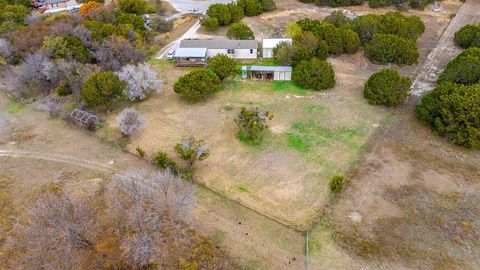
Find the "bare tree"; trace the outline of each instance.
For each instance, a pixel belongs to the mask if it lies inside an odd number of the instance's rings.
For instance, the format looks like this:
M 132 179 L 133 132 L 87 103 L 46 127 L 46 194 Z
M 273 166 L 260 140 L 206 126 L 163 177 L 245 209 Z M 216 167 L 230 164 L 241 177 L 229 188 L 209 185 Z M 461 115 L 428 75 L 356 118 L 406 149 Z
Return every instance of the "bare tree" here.
M 68 193 L 56 194 L 52 192 L 48 192 L 28 211 L 26 224 L 21 225 L 17 225 L 15 238 L 9 239 L 8 246 L 24 252 L 18 262 L 15 269 L 80 269 L 85 267 L 89 253 L 93 252 L 94 248 L 96 228 L 95 215 L 92 206 L 85 205 L 85 201 L 80 200 Z
M 116 73 L 120 79 L 126 82 L 127 86 L 125 90 L 127 96 L 131 101 L 138 99 L 140 100 L 145 99 L 147 94 L 153 91 L 160 92 L 163 85 L 163 81 L 158 79 L 155 71 L 151 69 L 147 63 L 143 63 L 136 65 L 128 65 L 124 66 L 121 70 Z
M 9 57 L 11 56 L 13 52 L 11 47 L 8 41 L 5 39 L 0 38 L 0 56 L 3 57 Z
M 91 31 L 86 28 L 82 26 L 76 26 L 72 31 L 72 35 L 73 35 L 79 38 L 86 47 L 90 47 L 92 43 L 92 35 Z
M 49 58 L 46 54 L 40 52 L 36 52 L 27 56 L 24 63 L 21 65 L 19 75 L 23 83 L 34 87 L 41 90 L 47 89 L 57 84 L 61 77 L 61 72 L 58 68 Z
M 145 119 L 134 109 L 132 108 L 127 108 L 122 111 L 117 118 L 117 123 L 121 132 L 124 136 L 130 136 L 139 130 L 144 128 L 146 125 Z
M 133 47 L 130 42 L 122 38 L 114 36 L 110 36 L 103 43 L 95 47 L 94 56 L 97 60 L 102 69 L 107 70 L 119 71 L 124 65 L 131 64 L 136 64 L 145 60 L 145 54 L 141 51 Z
M 166 254 L 171 246 L 181 243 L 182 233 L 190 227 L 183 221 L 190 219 L 191 208 L 194 203 L 194 187 L 168 171 L 150 173 L 143 169 L 130 169 L 115 177 L 108 187 L 108 212 L 115 227 L 114 233 L 119 237 L 122 253 L 131 268 L 137 268 L 146 267 Z
M 63 81 L 66 86 L 70 88 L 73 94 L 79 95 L 83 84 L 88 77 L 95 71 L 96 66 L 83 64 L 79 62 L 72 60 L 66 60 L 62 59 L 57 61 L 57 65 L 62 72 Z

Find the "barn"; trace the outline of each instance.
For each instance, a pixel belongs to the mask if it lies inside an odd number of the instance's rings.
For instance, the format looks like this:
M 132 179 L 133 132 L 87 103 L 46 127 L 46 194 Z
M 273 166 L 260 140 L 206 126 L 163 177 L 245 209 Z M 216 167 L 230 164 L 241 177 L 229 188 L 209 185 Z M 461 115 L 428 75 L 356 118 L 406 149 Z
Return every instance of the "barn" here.
M 292 72 L 292 67 L 290 66 L 251 66 L 250 69 L 251 74 L 251 78 L 255 80 L 263 80 L 284 81 L 289 81 L 291 80 Z
M 292 39 L 290 38 L 272 38 L 270 39 L 263 39 L 262 44 L 262 57 L 265 58 L 273 58 L 273 49 L 277 47 L 278 44 L 282 42 L 286 42 L 290 44 L 292 43 Z

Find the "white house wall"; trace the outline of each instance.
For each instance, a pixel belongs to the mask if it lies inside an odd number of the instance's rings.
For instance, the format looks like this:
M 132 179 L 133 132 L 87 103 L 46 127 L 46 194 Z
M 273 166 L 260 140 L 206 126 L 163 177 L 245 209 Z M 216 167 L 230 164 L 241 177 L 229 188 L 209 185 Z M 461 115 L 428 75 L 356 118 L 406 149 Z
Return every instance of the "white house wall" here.
M 219 54 L 225 54 L 235 59 L 256 59 L 257 57 L 257 49 L 253 49 L 252 53 L 250 53 L 251 49 L 236 49 L 235 48 L 233 56 L 232 54 L 227 54 L 227 49 L 207 49 L 207 57 L 211 58 Z
M 291 72 L 285 71 L 275 71 L 273 80 L 278 81 L 290 81 L 291 79 Z
M 264 48 L 263 51 L 262 57 L 265 58 L 273 58 L 273 49 L 269 48 Z

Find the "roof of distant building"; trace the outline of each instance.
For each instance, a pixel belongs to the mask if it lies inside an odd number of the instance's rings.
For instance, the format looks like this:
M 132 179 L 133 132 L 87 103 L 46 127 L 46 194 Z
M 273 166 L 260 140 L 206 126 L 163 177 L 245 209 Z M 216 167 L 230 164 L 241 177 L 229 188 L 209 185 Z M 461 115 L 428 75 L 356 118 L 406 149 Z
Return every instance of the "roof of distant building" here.
M 50 4 L 55 4 L 60 3 L 67 2 L 70 0 L 46 0 L 45 3 Z
M 206 57 L 207 51 L 207 49 L 205 48 L 178 48 L 176 52 L 175 53 L 175 57 Z
M 250 69 L 252 71 L 283 71 L 290 72 L 292 71 L 292 67 L 290 66 L 251 66 Z
M 180 44 L 180 48 L 197 48 L 218 49 L 258 49 L 258 43 L 254 40 L 239 40 L 217 39 L 185 39 L 187 40 L 182 40 Z

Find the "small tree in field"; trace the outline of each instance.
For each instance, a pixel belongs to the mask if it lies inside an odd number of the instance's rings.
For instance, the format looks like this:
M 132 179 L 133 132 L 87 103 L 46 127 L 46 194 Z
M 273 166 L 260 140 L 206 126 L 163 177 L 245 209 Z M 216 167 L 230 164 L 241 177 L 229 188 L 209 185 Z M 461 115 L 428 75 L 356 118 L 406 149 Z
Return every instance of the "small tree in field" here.
M 106 109 L 110 109 L 116 101 L 124 98 L 123 92 L 125 87 L 125 83 L 119 79 L 115 73 L 111 72 L 99 72 L 91 75 L 86 81 L 82 87 L 81 93 L 81 97 L 89 107 L 105 107 Z
M 254 38 L 254 33 L 246 24 L 238 22 L 240 23 L 235 23 L 230 26 L 227 32 L 227 37 L 231 39 L 246 40 L 253 40 Z
M 175 145 L 174 149 L 178 156 L 183 160 L 187 161 L 187 169 L 190 170 L 192 169 L 196 161 L 201 161 L 205 159 L 209 156 L 209 150 L 207 146 L 203 140 L 198 140 L 193 137 L 185 138 Z
M 310 59 L 312 60 L 301 61 L 294 70 L 293 74 L 293 78 L 294 82 L 300 86 L 310 89 L 317 90 L 322 90 L 334 87 L 336 83 L 335 78 L 335 74 L 331 64 L 326 61 L 315 58 Z
M 254 107 L 250 105 L 249 107 L 242 106 L 238 115 L 236 119 L 234 120 L 237 125 L 239 129 L 239 137 L 249 140 L 259 140 L 264 131 L 268 128 L 267 120 L 271 120 L 273 117 L 273 115 L 267 111 L 265 112 L 260 111 L 259 107 Z
M 159 168 L 164 170 L 169 169 L 174 173 L 177 173 L 177 166 L 175 162 L 176 161 L 174 161 L 168 157 L 168 155 L 164 152 L 158 151 L 153 160 L 154 162 Z
M 236 61 L 233 59 L 224 54 L 219 54 L 209 59 L 207 67 L 211 70 L 217 75 L 219 79 L 223 81 L 225 78 L 231 75 L 235 74 L 236 66 Z
M 143 63 L 136 65 L 130 65 L 124 66 L 121 70 L 116 73 L 120 79 L 126 83 L 125 93 L 127 98 L 133 101 L 137 99 L 141 100 L 146 98 L 147 94 L 153 91 L 160 92 L 164 81 L 158 79 L 155 71 L 151 69 L 147 63 Z
M 396 106 L 404 102 L 411 84 L 410 79 L 406 77 L 402 77 L 397 70 L 391 69 L 386 68 L 372 75 L 365 84 L 364 89 L 364 95 L 370 104 L 392 106 Z
M 201 69 L 196 69 L 185 75 L 184 75 L 177 80 L 174 85 L 174 89 L 175 93 L 179 94 L 185 98 L 191 101 L 197 101 L 205 98 L 211 95 L 215 92 L 220 88 L 220 81 L 216 74 L 209 70 Z
M 117 123 L 121 132 L 124 136 L 130 136 L 132 135 L 139 130 L 145 127 L 146 123 L 145 120 L 135 109 L 131 108 L 129 109 L 127 108 L 122 111 L 117 118 Z

